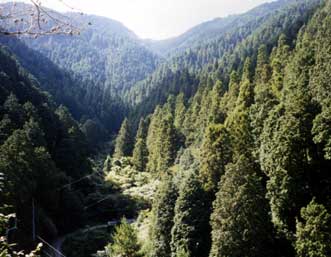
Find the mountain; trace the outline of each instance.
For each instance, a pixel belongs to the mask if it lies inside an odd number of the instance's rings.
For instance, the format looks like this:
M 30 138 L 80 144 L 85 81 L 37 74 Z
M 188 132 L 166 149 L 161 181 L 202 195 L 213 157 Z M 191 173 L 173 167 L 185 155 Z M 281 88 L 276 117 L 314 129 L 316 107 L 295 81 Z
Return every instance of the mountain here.
M 212 80 L 218 79 L 222 80 L 226 89 L 229 82 L 229 71 L 233 69 L 241 70 L 246 57 L 257 52 L 259 45 L 264 44 L 271 50 L 277 43 L 277 39 L 280 34 L 284 34 L 289 38 L 295 39 L 297 33 L 300 29 L 307 21 L 312 14 L 320 5 L 322 1 L 316 0 L 314 1 L 282 1 L 264 5 L 255 9 L 247 14 L 236 17 L 236 25 L 230 27 L 222 33 L 215 39 L 197 46 L 188 49 L 171 57 L 164 63 L 160 65 L 158 69 L 144 80 L 137 83 L 126 95 L 127 99 L 131 104 L 136 106 L 133 116 L 145 115 L 153 111 L 156 105 L 165 103 L 169 94 L 177 95 L 182 91 L 188 100 L 196 91 L 200 83 L 206 79 L 204 74 L 209 73 L 214 74 L 208 78 Z
M 0 173 L 4 175 L 5 180 L 0 191 L 1 208 L 5 203 L 9 211 L 15 211 L 20 218 L 18 225 L 20 233 L 17 239 L 24 247 L 32 243 L 29 231 L 31 226 L 30 209 L 33 200 L 36 204 L 36 210 L 39 214 L 36 233 L 46 237 L 53 237 L 60 233 L 73 229 L 82 224 L 84 212 L 81 197 L 84 190 L 79 193 L 66 190 L 62 187 L 71 180 L 80 178 L 92 172 L 91 164 L 88 158 L 89 152 L 86 140 L 78 124 L 72 117 L 66 108 L 57 106 L 50 100 L 48 95 L 38 90 L 39 86 L 34 77 L 20 65 L 16 58 L 8 49 L 1 46 L 0 52 Z M 69 222 L 68 215 L 74 220 Z
M 42 90 L 48 93 L 57 104 L 66 106 L 70 111 L 74 118 L 80 122 L 82 126 L 94 124 L 94 130 L 98 131 L 98 138 L 92 135 L 88 136 L 93 146 L 102 140 L 109 138 L 109 135 L 117 131 L 127 111 L 127 109 L 122 101 L 115 97 L 104 95 L 98 87 L 93 81 L 87 79 L 83 81 L 68 71 L 61 68 L 44 55 L 38 51 L 28 47 L 23 41 L 12 37 L 0 37 L 0 43 L 7 46 L 13 52 L 20 63 L 34 78 L 35 83 Z
M 212 40 L 219 38 L 223 36 L 230 31 L 234 30 L 259 17 L 266 16 L 272 13 L 278 9 L 290 3 L 294 3 L 296 0 L 287 1 L 289 0 L 282 0 L 263 4 L 251 10 L 246 13 L 238 15 L 233 15 L 223 18 L 216 18 L 210 21 L 205 22 L 196 26 L 179 36 L 169 39 L 157 41 L 150 40 L 146 42 L 153 50 L 164 56 L 171 55 L 182 52 L 189 48 L 193 48 L 197 46 L 202 45 Z
M 330 113 L 331 99 L 330 88 L 331 70 L 331 1 L 323 1 L 296 1 L 275 12 L 252 31 L 242 40 L 225 41 L 228 48 L 214 64 L 202 69 L 199 73 L 190 71 L 199 81 L 190 82 L 187 70 L 176 70 L 172 73 L 165 71 L 158 80 L 153 77 L 155 86 L 150 99 L 142 99 L 141 106 L 151 107 L 152 113 L 140 121 L 132 156 L 137 166 L 126 165 L 122 170 L 143 169 L 161 182 L 149 216 L 145 214 L 145 224 L 150 224 L 148 239 L 144 238 L 141 248 L 147 256 L 192 256 L 209 257 L 244 256 L 331 256 L 331 230 L 331 146 Z M 184 78 L 188 78 L 187 82 L 197 88 L 193 96 L 185 98 L 187 83 L 174 83 Z M 123 136 L 125 122 L 116 142 L 129 142 Z M 117 241 L 109 244 L 106 249 L 117 249 L 122 245 Z M 116 154 L 129 147 L 123 144 L 118 144 Z M 155 98 L 164 104 L 149 105 Z M 201 46 L 200 51 L 208 55 L 208 48 Z M 124 236 L 122 230 L 118 230 L 114 237 Z M 123 152 L 121 157 L 131 159 L 131 155 Z M 172 91 L 167 91 L 166 85 L 170 86 Z M 146 229 L 140 228 L 138 234 Z M 133 237 L 127 232 L 127 238 Z
M 157 44 L 142 41 L 119 23 L 101 17 L 67 14 L 80 24 L 93 23 L 79 36 L 66 37 L 57 35 L 34 39 L 0 37 L 0 238 L 0 256 L 16 256 L 12 249 L 32 250 L 40 240 L 46 242 L 55 239 L 57 255 L 86 257 L 133 256 L 178 256 L 205 257 L 252 256 L 322 257 L 331 255 L 331 86 L 331 0 L 292 0 L 265 4 L 246 13 L 208 22 L 175 39 Z M 107 148 L 90 155 L 89 146 L 94 142 L 108 140 L 110 135 L 117 131 L 122 120 L 121 127 L 115 141 L 115 149 Z M 48 254 L 47 243 L 43 246 L 41 255 Z M 29 239 L 34 232 L 38 235 L 36 240 Z M 112 228 L 123 216 L 120 226 Z M 15 211 L 17 218 L 7 215 Z M 167 54 L 154 54 L 159 51 Z
M 69 72 L 83 81 L 89 80 L 101 90 L 103 95 L 120 96 L 133 85 L 138 81 L 143 79 L 155 70 L 161 60 L 161 58 L 145 47 L 135 34 L 118 22 L 110 19 L 91 15 L 83 15 L 76 13 L 67 13 L 66 15 L 73 24 L 81 30 L 79 36 L 75 36 L 70 37 L 58 35 L 24 40 L 27 45 L 33 49 L 39 51 L 61 68 Z

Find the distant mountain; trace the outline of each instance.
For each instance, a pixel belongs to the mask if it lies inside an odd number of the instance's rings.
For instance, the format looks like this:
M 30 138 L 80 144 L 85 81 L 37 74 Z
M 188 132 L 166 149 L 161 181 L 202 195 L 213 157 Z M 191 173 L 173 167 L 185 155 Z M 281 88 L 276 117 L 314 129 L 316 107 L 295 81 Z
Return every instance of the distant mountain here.
M 81 15 L 77 13 L 69 13 L 65 15 L 70 18 L 74 25 L 81 29 L 81 35 L 73 36 L 61 35 L 43 36 L 36 39 L 28 38 L 0 37 L 0 43 L 10 48 L 20 62 L 36 79 L 41 89 L 48 92 L 58 104 L 62 104 L 68 107 L 76 119 L 84 123 L 91 119 L 106 133 L 112 133 L 116 132 L 126 114 L 128 109 L 121 100 L 120 96 L 138 81 L 143 79 L 149 74 L 153 72 L 161 60 L 158 56 L 144 46 L 135 34 L 118 22 L 110 19 L 91 15 Z M 17 4 L 15 8 L 23 10 L 32 6 L 25 4 Z M 2 4 L 2 8 L 11 8 L 11 4 Z
M 215 34 L 213 39 L 202 41 L 195 41 L 200 43 L 192 44 L 192 47 L 171 54 L 167 61 L 161 65 L 154 73 L 143 80 L 138 82 L 126 95 L 126 100 L 136 107 L 133 116 L 137 116 L 137 113 L 144 115 L 152 112 L 157 105 L 165 103 L 169 95 L 176 95 L 183 92 L 187 98 L 191 97 L 199 87 L 199 85 L 205 78 L 206 73 L 214 74 L 210 78 L 222 80 L 226 89 L 229 79 L 229 71 L 235 69 L 240 71 L 247 56 L 249 56 L 257 52 L 258 47 L 262 44 L 266 45 L 269 52 L 277 44 L 278 38 L 282 33 L 289 38 L 294 39 L 300 29 L 306 22 L 320 4 L 321 0 L 296 0 L 294 1 L 280 1 L 260 6 L 245 14 L 240 15 L 227 18 L 229 22 L 233 18 L 232 26 L 226 26 L 222 33 Z M 208 27 L 212 27 L 212 23 L 202 24 L 199 28 Z M 193 35 L 199 35 L 192 32 L 199 31 L 198 27 L 189 32 Z
M 283 6 L 290 3 L 295 2 L 295 0 L 281 0 L 263 4 L 251 10 L 246 13 L 237 15 L 233 15 L 223 18 L 216 18 L 210 21 L 205 22 L 192 28 L 180 36 L 164 40 L 156 41 L 150 40 L 145 43 L 152 49 L 162 55 L 172 54 L 184 51 L 185 50 L 205 43 L 209 41 L 223 36 L 227 33 L 235 28 L 241 27 L 255 19 L 257 19 L 260 17 L 266 16 Z
M 91 119 L 110 133 L 117 131 L 124 117 L 128 115 L 130 109 L 134 107 L 136 113 L 146 114 L 152 111 L 156 105 L 164 103 L 169 95 L 184 92 L 186 97 L 190 98 L 197 90 L 201 81 L 201 73 L 207 70 L 214 73 L 215 77 L 222 78 L 226 85 L 228 78 L 228 70 L 242 67 L 243 59 L 251 53 L 247 51 L 256 51 L 259 44 L 265 44 L 270 48 L 274 46 L 280 33 L 288 34 L 290 39 L 306 21 L 307 17 L 320 1 L 290 0 L 282 0 L 264 4 L 244 14 L 215 19 L 197 26 L 177 38 L 154 42 L 147 42 L 138 38 L 134 33 L 117 21 L 92 15 L 82 15 L 78 13 L 69 13 L 65 14 L 74 24 L 81 29 L 81 35 L 70 36 L 56 35 L 40 37 L 36 39 L 22 38 L 22 41 L 5 39 L 1 42 L 7 45 L 16 54 L 22 65 L 34 75 L 40 83 L 42 88 L 51 94 L 57 102 L 67 106 L 77 119 L 84 123 Z M 25 8 L 29 5 L 21 4 L 21 8 Z
M 80 35 L 71 37 L 60 35 L 56 35 L 34 39 L 25 39 L 24 42 L 30 47 L 41 52 L 60 67 L 72 73 L 74 77 L 78 77 L 82 80 L 92 80 L 104 94 L 119 95 L 140 80 L 141 80 L 154 71 L 160 61 L 159 57 L 143 45 L 135 34 L 118 22 L 107 18 L 90 15 L 81 15 L 77 13 L 66 14 L 81 31 Z

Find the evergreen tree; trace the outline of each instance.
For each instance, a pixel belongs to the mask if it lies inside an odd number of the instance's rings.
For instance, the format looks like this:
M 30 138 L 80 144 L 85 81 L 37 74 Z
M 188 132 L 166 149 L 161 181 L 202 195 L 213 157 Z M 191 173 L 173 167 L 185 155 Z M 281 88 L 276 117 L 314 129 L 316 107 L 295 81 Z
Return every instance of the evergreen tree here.
M 286 73 L 284 81 L 283 96 L 279 105 L 274 107 L 265 123 L 261 139 L 260 159 L 262 168 L 269 177 L 267 184 L 267 196 L 270 202 L 272 213 L 272 220 L 279 232 L 287 236 L 292 242 L 295 231 L 295 217 L 299 215 L 301 208 L 307 205 L 311 195 L 312 186 L 309 179 L 313 170 L 318 169 L 314 167 L 314 162 L 312 159 L 316 152 L 311 133 L 313 125 L 313 118 L 316 114 L 317 110 L 315 105 L 312 101 L 309 90 L 310 70 L 314 62 L 313 57 L 313 49 L 311 46 L 312 39 L 310 34 L 300 34 L 295 53 L 286 69 Z
M 210 244 L 209 209 L 206 193 L 203 189 L 196 172 L 192 171 L 188 171 L 184 180 L 183 180 L 179 190 L 179 196 L 176 202 L 175 208 L 174 225 L 171 234 L 172 235 L 171 246 L 172 255 L 170 256 L 177 257 L 184 249 L 187 253 L 187 255 L 193 257 L 198 256 L 203 257 L 208 255 Z
M 254 103 L 251 107 L 250 114 L 251 118 L 252 136 L 254 145 L 254 149 L 253 153 L 255 158 L 258 159 L 258 154 L 260 146 L 260 136 L 263 130 L 264 123 L 267 118 L 270 111 L 276 104 L 276 100 L 274 98 L 270 84 L 271 74 L 271 69 L 269 64 L 269 60 L 266 46 L 262 45 L 259 49 L 257 59 L 257 63 L 255 71 L 255 76 L 254 85 L 255 83 L 254 92 Z
M 174 118 L 174 127 L 180 131 L 183 129 L 183 125 L 185 117 L 186 109 L 184 95 L 185 94 L 181 93 L 176 97 L 175 111 Z
M 224 111 L 227 114 L 231 112 L 235 107 L 237 99 L 239 94 L 240 86 L 240 77 L 239 77 L 237 72 L 236 71 L 232 71 L 230 75 L 230 79 L 228 87 L 228 92 L 227 90 L 221 100 L 220 105 L 220 109 Z
M 158 162 L 157 171 L 161 174 L 167 171 L 167 170 L 174 162 L 176 155 L 177 150 L 179 146 L 177 145 L 176 140 L 177 136 L 175 128 L 173 122 L 173 116 L 169 113 L 165 113 L 162 119 L 161 120 L 159 134 L 157 153 L 159 155 Z
M 112 237 L 113 242 L 111 245 L 107 246 L 107 252 L 111 252 L 110 253 L 109 257 L 115 256 L 122 257 L 138 257 L 140 256 L 139 252 L 140 248 L 137 237 L 135 229 L 130 224 L 129 225 L 125 219 L 122 219 L 121 224 L 116 227 L 114 233 Z
M 67 175 L 71 176 L 73 178 L 80 178 L 85 175 L 91 171 L 89 160 L 87 158 L 89 153 L 87 144 L 86 139 L 83 133 L 77 123 L 72 116 L 67 108 L 63 106 L 59 106 L 56 111 L 56 115 L 60 122 L 60 127 L 62 135 L 62 139 L 58 139 L 56 152 L 54 158 L 59 168 L 66 171 Z
M 153 204 L 153 221 L 151 235 L 152 245 L 152 249 L 151 256 L 156 257 L 167 257 L 171 256 L 171 250 L 170 246 L 171 238 L 171 230 L 173 226 L 174 209 L 177 197 L 177 190 L 170 176 L 166 176 L 160 185 Z
M 139 125 L 137 133 L 136 138 L 134 149 L 133 151 L 132 162 L 135 167 L 138 171 L 145 171 L 147 162 L 148 160 L 148 153 L 146 141 L 147 134 L 146 123 L 143 119 L 141 119 Z
M 271 256 L 272 248 L 271 240 L 272 236 L 272 226 L 268 212 L 268 205 L 265 199 L 265 190 L 261 178 L 256 172 L 255 164 L 248 158 L 242 154 L 236 162 L 227 166 L 225 175 L 221 178 L 220 189 L 213 204 L 214 210 L 211 217 L 212 235 L 212 247 L 209 257 L 241 257 L 245 256 L 250 257 L 258 257 Z
M 131 133 L 128 119 L 126 118 L 123 122 L 121 126 L 121 128 L 117 136 L 115 144 L 115 148 L 113 156 L 115 158 L 119 158 L 130 155 L 132 141 L 131 143 Z
M 239 94 L 237 100 L 237 106 L 241 105 L 245 107 L 250 107 L 254 102 L 254 86 L 252 83 L 252 62 L 250 58 L 246 58 L 241 79 L 240 86 Z
M 148 150 L 149 154 L 147 166 L 148 170 L 153 173 L 159 175 L 167 171 L 168 168 L 172 165 L 174 161 L 176 156 L 176 152 L 179 146 L 176 142 L 177 134 L 174 125 L 173 115 L 170 112 L 169 108 L 162 108 L 156 110 L 152 117 L 150 127 L 148 131 L 147 142 Z
M 330 1 L 326 1 L 324 9 L 322 9 L 320 14 L 316 16 L 312 23 L 313 28 L 312 31 L 317 33 L 313 34 L 314 42 L 314 46 L 317 50 L 314 57 L 315 62 L 312 71 L 310 83 L 310 86 L 314 100 L 321 106 L 321 113 L 315 118 L 313 130 L 314 142 L 321 145 L 324 151 L 325 159 L 331 160 L 331 130 L 330 126 L 331 118 L 331 110 L 330 112 L 331 102 L 330 77 L 331 67 L 329 59 L 330 57 L 330 53 L 329 48 L 331 40 L 330 38 L 331 34 L 331 21 L 329 15 L 331 8 Z
M 277 99 L 281 99 L 281 94 L 284 84 L 285 68 L 288 63 L 289 58 L 291 55 L 290 48 L 287 43 L 287 39 L 285 35 L 283 33 L 279 38 L 277 47 L 273 49 L 273 51 L 271 55 L 271 64 L 272 70 L 271 87 L 273 94 Z
M 217 190 L 217 186 L 219 182 L 221 177 L 225 172 L 225 167 L 231 160 L 231 148 L 229 134 L 227 130 L 224 125 L 210 125 L 207 129 L 201 151 L 201 160 L 200 173 L 205 189 L 210 192 L 215 193 Z
M 222 82 L 219 80 L 218 79 L 210 92 L 211 96 L 211 102 L 209 108 L 209 123 L 223 123 L 225 118 L 224 110 L 220 109 L 220 106 L 221 100 L 224 94 L 224 90 Z
M 150 119 L 150 123 L 148 128 L 147 139 L 146 137 L 147 149 L 149 154 L 148 157 L 147 170 L 151 172 L 156 172 L 157 168 L 157 162 L 158 156 L 156 152 L 157 146 L 158 148 L 158 143 L 157 138 L 159 129 L 161 114 L 161 107 L 157 106 L 152 115 Z
M 309 205 L 301 210 L 301 215 L 302 221 L 298 222 L 297 223 L 296 242 L 295 246 L 298 257 L 323 257 L 331 255 L 331 215 L 323 205 L 318 203 L 314 200 L 309 203 Z

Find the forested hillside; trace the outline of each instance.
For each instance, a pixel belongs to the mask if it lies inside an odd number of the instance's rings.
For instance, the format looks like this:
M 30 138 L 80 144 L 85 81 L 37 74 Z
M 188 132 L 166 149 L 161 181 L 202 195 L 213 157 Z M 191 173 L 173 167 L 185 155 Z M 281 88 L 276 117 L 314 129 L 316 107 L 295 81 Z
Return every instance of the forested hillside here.
M 219 67 L 226 67 L 222 72 L 204 72 L 205 82 L 200 82 L 197 92 L 188 102 L 182 94 L 169 97 L 165 105 L 157 107 L 150 117 L 146 137 L 137 134 L 132 161 L 137 168 L 143 167 L 162 181 L 151 212 L 149 240 L 143 241 L 143 248 L 148 256 L 330 256 L 331 224 L 330 196 L 331 180 L 329 172 L 331 168 L 329 148 L 329 82 L 331 26 L 330 20 L 331 1 L 324 2 L 320 9 L 313 3 L 304 1 L 276 16 L 267 28 L 273 41 L 266 39 L 267 33 L 263 30 L 264 41 L 259 41 L 259 34 L 255 34 L 241 46 L 237 56 L 245 61 L 243 67 L 223 65 L 221 57 Z M 299 19 L 299 22 L 289 22 L 282 32 L 274 23 L 284 24 L 282 17 L 289 21 Z M 308 15 L 302 15 L 305 9 Z
M 280 34 L 284 34 L 290 38 L 295 38 L 297 33 L 301 26 L 305 23 L 316 7 L 322 1 L 316 0 L 312 1 L 280 1 L 275 3 L 267 4 L 255 9 L 247 14 L 238 16 L 231 25 L 227 27 L 214 39 L 195 47 L 189 48 L 182 53 L 176 55 L 168 60 L 168 62 L 161 66 L 150 76 L 135 85 L 127 95 L 128 100 L 134 105 L 138 105 L 138 109 L 137 113 L 147 114 L 151 112 L 157 104 L 161 104 L 165 102 L 169 94 L 176 94 L 183 92 L 188 99 L 194 94 L 200 81 L 203 83 L 206 78 L 205 74 L 214 73 L 214 78 L 220 79 L 227 85 L 231 69 L 242 69 L 246 57 L 255 54 L 260 44 L 265 44 L 269 50 L 275 45 Z M 225 22 L 232 17 L 223 20 Z
M 57 104 L 63 104 L 68 108 L 76 120 L 80 121 L 89 140 L 97 143 L 108 138 L 110 134 L 115 133 L 119 129 L 120 125 L 128 111 L 128 107 L 117 97 L 105 94 L 93 81 L 87 79 L 83 81 L 75 76 L 67 70 L 61 68 L 41 53 L 30 48 L 19 39 L 10 37 L 0 37 L 0 42 L 11 50 L 24 68 L 30 72 L 38 81 L 38 87 L 42 90 L 49 93 L 53 97 Z M 89 133 L 89 130 L 96 131 L 93 133 Z
M 186 48 L 194 48 L 218 39 L 222 37 L 231 31 L 237 30 L 237 28 L 245 26 L 248 23 L 255 21 L 261 17 L 266 17 L 274 14 L 273 12 L 278 9 L 281 8 L 290 3 L 296 3 L 292 0 L 289 1 L 283 0 L 281 1 L 276 1 L 269 3 L 263 4 L 255 8 L 244 14 L 230 16 L 223 18 L 217 18 L 194 27 L 180 36 L 169 39 L 158 41 L 147 41 L 150 47 L 160 54 L 166 56 L 167 54 L 174 55 L 177 53 L 185 52 Z
M 72 116 L 65 106 L 56 104 L 50 95 L 39 90 L 40 82 L 21 66 L 19 62 L 9 49 L 1 46 L 0 51 L 0 173 L 0 234 L 8 236 L 5 241 L 3 237 L 0 242 L 0 255 L 8 253 L 12 256 L 18 256 L 11 251 L 16 250 L 29 250 L 38 242 L 44 242 L 43 254 L 47 254 L 50 242 L 62 235 L 76 230 L 88 224 L 92 224 L 109 221 L 109 217 L 117 220 L 122 214 L 129 217 L 138 210 L 133 200 L 126 196 L 122 196 L 114 185 L 106 184 L 101 171 L 97 169 L 98 165 L 90 159 L 92 150 L 84 134 L 84 129 Z M 97 238 L 92 252 L 106 244 L 109 237 Z M 99 203 L 103 202 L 96 212 L 92 207 Z M 11 244 L 18 244 L 18 248 L 7 246 L 6 240 Z M 15 219 L 11 216 L 6 215 L 15 213 Z
M 63 106 L 57 108 L 49 97 L 38 90 L 34 78 L 20 66 L 14 56 L 1 46 L 0 53 L 1 58 L 0 67 L 0 111 L 1 115 L 0 130 L 0 171 L 4 178 L 0 193 L 1 208 L 5 211 L 15 212 L 19 218 L 18 226 L 20 226 L 19 241 L 24 247 L 30 244 L 31 218 L 31 207 L 34 202 L 36 210 L 39 214 L 37 234 L 43 236 L 55 236 L 61 231 L 69 230 L 80 226 L 83 222 L 83 207 L 80 193 L 69 191 L 63 186 L 73 180 L 92 173 L 91 165 L 88 159 L 88 148 L 83 134 L 67 109 Z
M 0 214 L 0 236 L 4 235 L 7 214 L 16 213 L 18 223 L 15 227 L 9 223 L 5 242 L 19 242 L 19 249 L 32 250 L 40 240 L 31 241 L 31 232 L 54 243 L 53 247 L 64 256 L 139 257 L 331 257 L 331 59 L 331 0 L 284 0 L 262 5 L 244 14 L 218 19 L 202 24 L 177 38 L 158 42 L 142 41 L 119 23 L 104 18 L 71 14 L 79 22 L 92 24 L 82 35 L 68 36 L 59 35 L 29 39 L 1 38 L 0 67 Z M 91 153 L 92 146 L 105 134 L 107 138 L 118 129 L 113 148 Z M 42 246 L 41 255 L 49 255 L 49 246 Z M 0 252 L 9 252 L 14 248 L 0 245 Z
M 148 75 L 153 72 L 160 61 L 159 57 L 144 46 L 135 34 L 130 31 L 120 23 L 109 19 L 96 16 L 69 13 L 68 16 L 81 31 L 81 35 L 71 37 L 61 36 L 41 37 L 35 40 L 25 40 L 26 44 L 34 49 L 38 50 L 53 61 L 53 62 L 82 80 L 89 80 L 102 91 L 104 95 L 108 94 L 112 95 L 120 96 L 136 82 L 143 79 Z

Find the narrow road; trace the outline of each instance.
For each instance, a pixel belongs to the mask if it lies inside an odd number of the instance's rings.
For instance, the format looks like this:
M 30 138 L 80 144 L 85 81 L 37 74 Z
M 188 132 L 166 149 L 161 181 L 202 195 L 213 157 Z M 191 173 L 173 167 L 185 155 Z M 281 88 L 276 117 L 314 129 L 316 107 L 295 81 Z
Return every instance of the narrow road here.
M 62 252 L 62 245 L 66 238 L 67 237 L 74 234 L 79 233 L 87 233 L 94 230 L 99 229 L 106 228 L 110 226 L 115 226 L 121 222 L 121 220 L 115 220 L 113 221 L 109 221 L 105 224 L 97 225 L 95 226 L 82 229 L 80 229 L 74 232 L 63 236 L 56 239 L 52 242 L 52 247 L 54 248 L 49 250 L 51 251 L 53 257 L 66 257 Z M 127 222 L 130 224 L 135 222 L 137 220 L 135 219 L 127 219 Z

